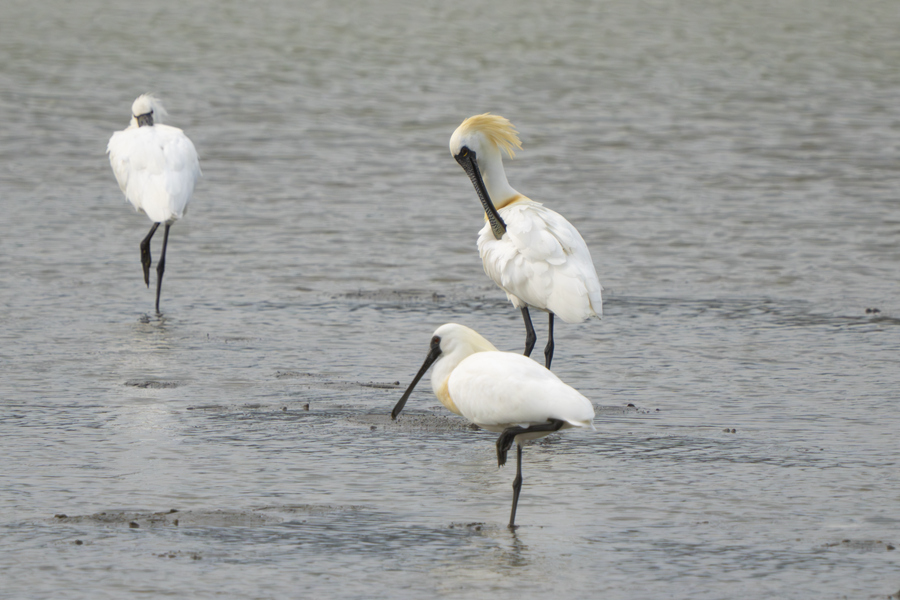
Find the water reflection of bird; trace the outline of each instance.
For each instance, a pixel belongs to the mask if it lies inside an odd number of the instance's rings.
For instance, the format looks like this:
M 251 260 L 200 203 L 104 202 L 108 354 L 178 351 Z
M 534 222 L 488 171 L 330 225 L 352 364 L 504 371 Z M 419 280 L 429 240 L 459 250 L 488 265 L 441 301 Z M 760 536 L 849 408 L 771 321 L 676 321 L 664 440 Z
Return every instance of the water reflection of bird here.
M 477 244 L 486 274 L 505 291 L 512 304 L 521 310 L 526 326 L 526 346 L 524 354 L 530 357 L 536 338 L 528 307 L 547 311 L 549 315 L 548 341 L 544 351 L 546 368 L 550 368 L 554 346 L 553 332 L 554 314 L 568 323 L 579 323 L 589 318 L 602 316 L 601 286 L 588 249 L 578 230 L 562 216 L 519 193 L 509 185 L 502 163 L 501 149 L 513 158 L 515 148 L 522 149 L 516 131 L 508 120 L 497 115 L 483 114 L 468 118 L 454 131 L 449 144 L 452 155 L 468 174 L 483 205 L 487 222 L 480 232 Z
M 154 223 L 140 246 L 145 285 L 149 286 L 149 271 L 151 262 L 150 241 L 160 224 L 165 224 L 163 245 L 157 267 L 156 312 L 159 313 L 160 290 L 165 266 L 166 250 L 170 226 L 174 221 L 183 217 L 197 180 L 201 173 L 197 153 L 193 144 L 181 129 L 161 124 L 167 113 L 159 100 L 149 94 L 143 94 L 133 102 L 131 124 L 124 130 L 115 132 L 108 143 L 109 160 L 120 187 L 136 210 L 143 211 Z
M 517 504 L 522 484 L 522 443 L 564 429 L 575 427 L 593 427 L 594 410 L 590 401 L 547 369 L 527 357 L 516 353 L 499 351 L 488 341 L 472 329 L 455 323 L 448 323 L 438 328 L 431 339 L 430 350 L 422 366 L 392 412 L 392 418 L 396 419 L 419 380 L 433 363 L 432 387 L 435 394 L 446 408 L 484 429 L 500 433 L 496 446 L 499 466 L 505 464 L 508 451 L 514 441 L 517 446 L 517 473 L 513 485 L 513 496 L 509 527 L 514 529 Z

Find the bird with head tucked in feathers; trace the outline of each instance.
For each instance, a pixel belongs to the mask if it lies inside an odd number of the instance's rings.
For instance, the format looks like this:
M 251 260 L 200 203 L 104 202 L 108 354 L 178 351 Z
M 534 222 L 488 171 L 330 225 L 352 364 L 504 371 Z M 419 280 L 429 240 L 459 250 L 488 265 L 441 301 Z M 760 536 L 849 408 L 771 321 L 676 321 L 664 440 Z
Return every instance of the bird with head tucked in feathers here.
M 150 94 L 143 94 L 133 102 L 131 122 L 126 129 L 114 133 L 109 141 L 107 151 L 117 181 L 127 200 L 139 211 L 144 212 L 153 223 L 149 232 L 140 244 L 141 258 L 145 283 L 149 288 L 149 273 L 151 262 L 150 241 L 160 224 L 165 225 L 163 245 L 157 267 L 156 312 L 159 313 L 160 290 L 165 266 L 166 251 L 170 226 L 175 221 L 183 217 L 197 180 L 201 174 L 197 153 L 193 143 L 181 130 L 161 123 L 168 114 L 159 100 Z

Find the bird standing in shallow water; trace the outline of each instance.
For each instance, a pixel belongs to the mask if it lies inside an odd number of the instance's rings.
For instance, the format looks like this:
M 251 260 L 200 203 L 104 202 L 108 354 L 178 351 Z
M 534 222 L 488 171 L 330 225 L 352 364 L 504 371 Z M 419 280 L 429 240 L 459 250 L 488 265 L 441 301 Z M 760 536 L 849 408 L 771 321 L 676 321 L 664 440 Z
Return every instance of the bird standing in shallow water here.
M 504 465 L 512 442 L 517 444 L 517 474 L 512 486 L 514 491 L 509 526 L 515 529 L 515 516 L 522 483 L 522 442 L 548 435 L 555 431 L 575 427 L 593 427 L 594 410 L 590 401 L 551 372 L 525 356 L 516 353 L 499 351 L 488 341 L 472 329 L 455 323 L 447 323 L 434 332 L 426 360 L 391 413 L 393 420 L 399 415 L 413 390 L 428 368 L 434 365 L 431 382 L 434 393 L 446 408 L 484 429 L 500 433 L 496 446 L 498 465 Z
M 589 318 L 602 316 L 602 288 L 585 242 L 575 227 L 559 214 L 524 196 L 510 186 L 503 168 L 501 150 L 514 157 L 514 148 L 522 149 L 517 132 L 509 121 L 503 117 L 487 113 L 467 118 L 452 134 L 449 145 L 451 153 L 471 179 L 484 209 L 487 222 L 480 232 L 477 244 L 486 274 L 505 291 L 512 304 L 521 310 L 526 327 L 525 355 L 530 357 L 536 338 L 528 307 L 547 311 L 549 315 L 548 341 L 544 351 L 546 368 L 550 368 L 554 348 L 553 327 L 555 314 L 568 323 L 579 323 Z
M 161 124 L 167 113 L 159 100 L 149 94 L 143 94 L 133 102 L 131 124 L 124 130 L 115 132 L 108 143 L 109 160 L 120 187 L 129 202 L 139 211 L 143 211 L 153 223 L 149 232 L 140 244 L 141 256 L 145 284 L 149 287 L 149 273 L 151 262 L 150 241 L 160 224 L 165 224 L 163 245 L 157 267 L 156 312 L 159 313 L 160 290 L 165 268 L 165 257 L 170 226 L 174 221 L 183 217 L 197 180 L 201 173 L 197 153 L 193 144 L 181 129 Z

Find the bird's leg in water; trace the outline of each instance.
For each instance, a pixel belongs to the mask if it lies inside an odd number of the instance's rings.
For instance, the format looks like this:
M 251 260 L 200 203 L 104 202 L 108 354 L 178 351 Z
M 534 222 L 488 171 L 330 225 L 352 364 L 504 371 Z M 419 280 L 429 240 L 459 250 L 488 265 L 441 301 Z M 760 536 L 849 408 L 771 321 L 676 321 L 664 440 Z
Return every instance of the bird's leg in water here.
M 517 426 L 509 427 L 502 432 L 497 441 L 498 464 L 502 466 L 506 461 L 507 453 L 517 435 L 530 433 L 558 431 L 564 424 L 563 420 L 551 419 L 547 423 L 525 427 Z M 513 483 L 514 493 L 510 519 L 509 528 L 515 528 L 514 520 L 523 479 L 521 473 L 522 448 L 521 444 L 517 444 L 517 473 Z
M 549 338 L 544 351 L 545 359 L 545 367 L 549 370 L 551 365 L 554 348 L 555 347 L 553 334 L 554 320 L 554 313 L 549 311 L 549 333 L 548 331 Z
M 530 314 L 527 306 L 522 306 L 521 311 L 526 327 L 526 342 L 524 354 L 525 356 L 529 357 L 533 349 L 536 342 L 536 336 Z
M 508 529 L 515 529 L 515 524 L 514 524 L 518 501 L 523 480 L 521 471 L 522 459 L 522 445 L 517 443 L 517 473 L 512 486 L 514 491 Z
M 151 239 L 160 224 L 158 222 L 153 224 L 149 232 L 142 241 L 140 245 L 141 258 L 145 283 L 149 289 L 149 272 L 151 263 L 150 244 Z
M 170 224 L 165 224 L 164 239 L 160 257 L 157 268 L 157 279 L 156 302 L 156 311 L 159 315 L 159 307 L 161 284 L 165 267 L 165 260 L 168 236 L 169 234 Z

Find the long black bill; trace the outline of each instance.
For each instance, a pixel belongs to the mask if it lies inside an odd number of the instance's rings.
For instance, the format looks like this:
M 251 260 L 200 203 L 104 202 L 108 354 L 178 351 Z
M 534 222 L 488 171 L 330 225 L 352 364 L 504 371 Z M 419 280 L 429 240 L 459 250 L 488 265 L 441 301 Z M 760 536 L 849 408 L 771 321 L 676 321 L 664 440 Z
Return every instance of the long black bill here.
M 405 392 L 393 409 L 391 415 L 395 420 L 404 407 L 410 395 L 419 381 L 430 367 L 437 359 L 441 353 L 439 336 L 433 336 L 431 343 L 431 348 L 422 366 Z
M 476 153 L 464 146 L 455 157 L 457 161 L 462 167 L 468 175 L 473 184 L 483 206 L 491 227 L 494 237 L 499 240 L 506 233 L 506 227 L 505 223 L 494 206 L 490 198 L 483 181 L 476 159 Z

